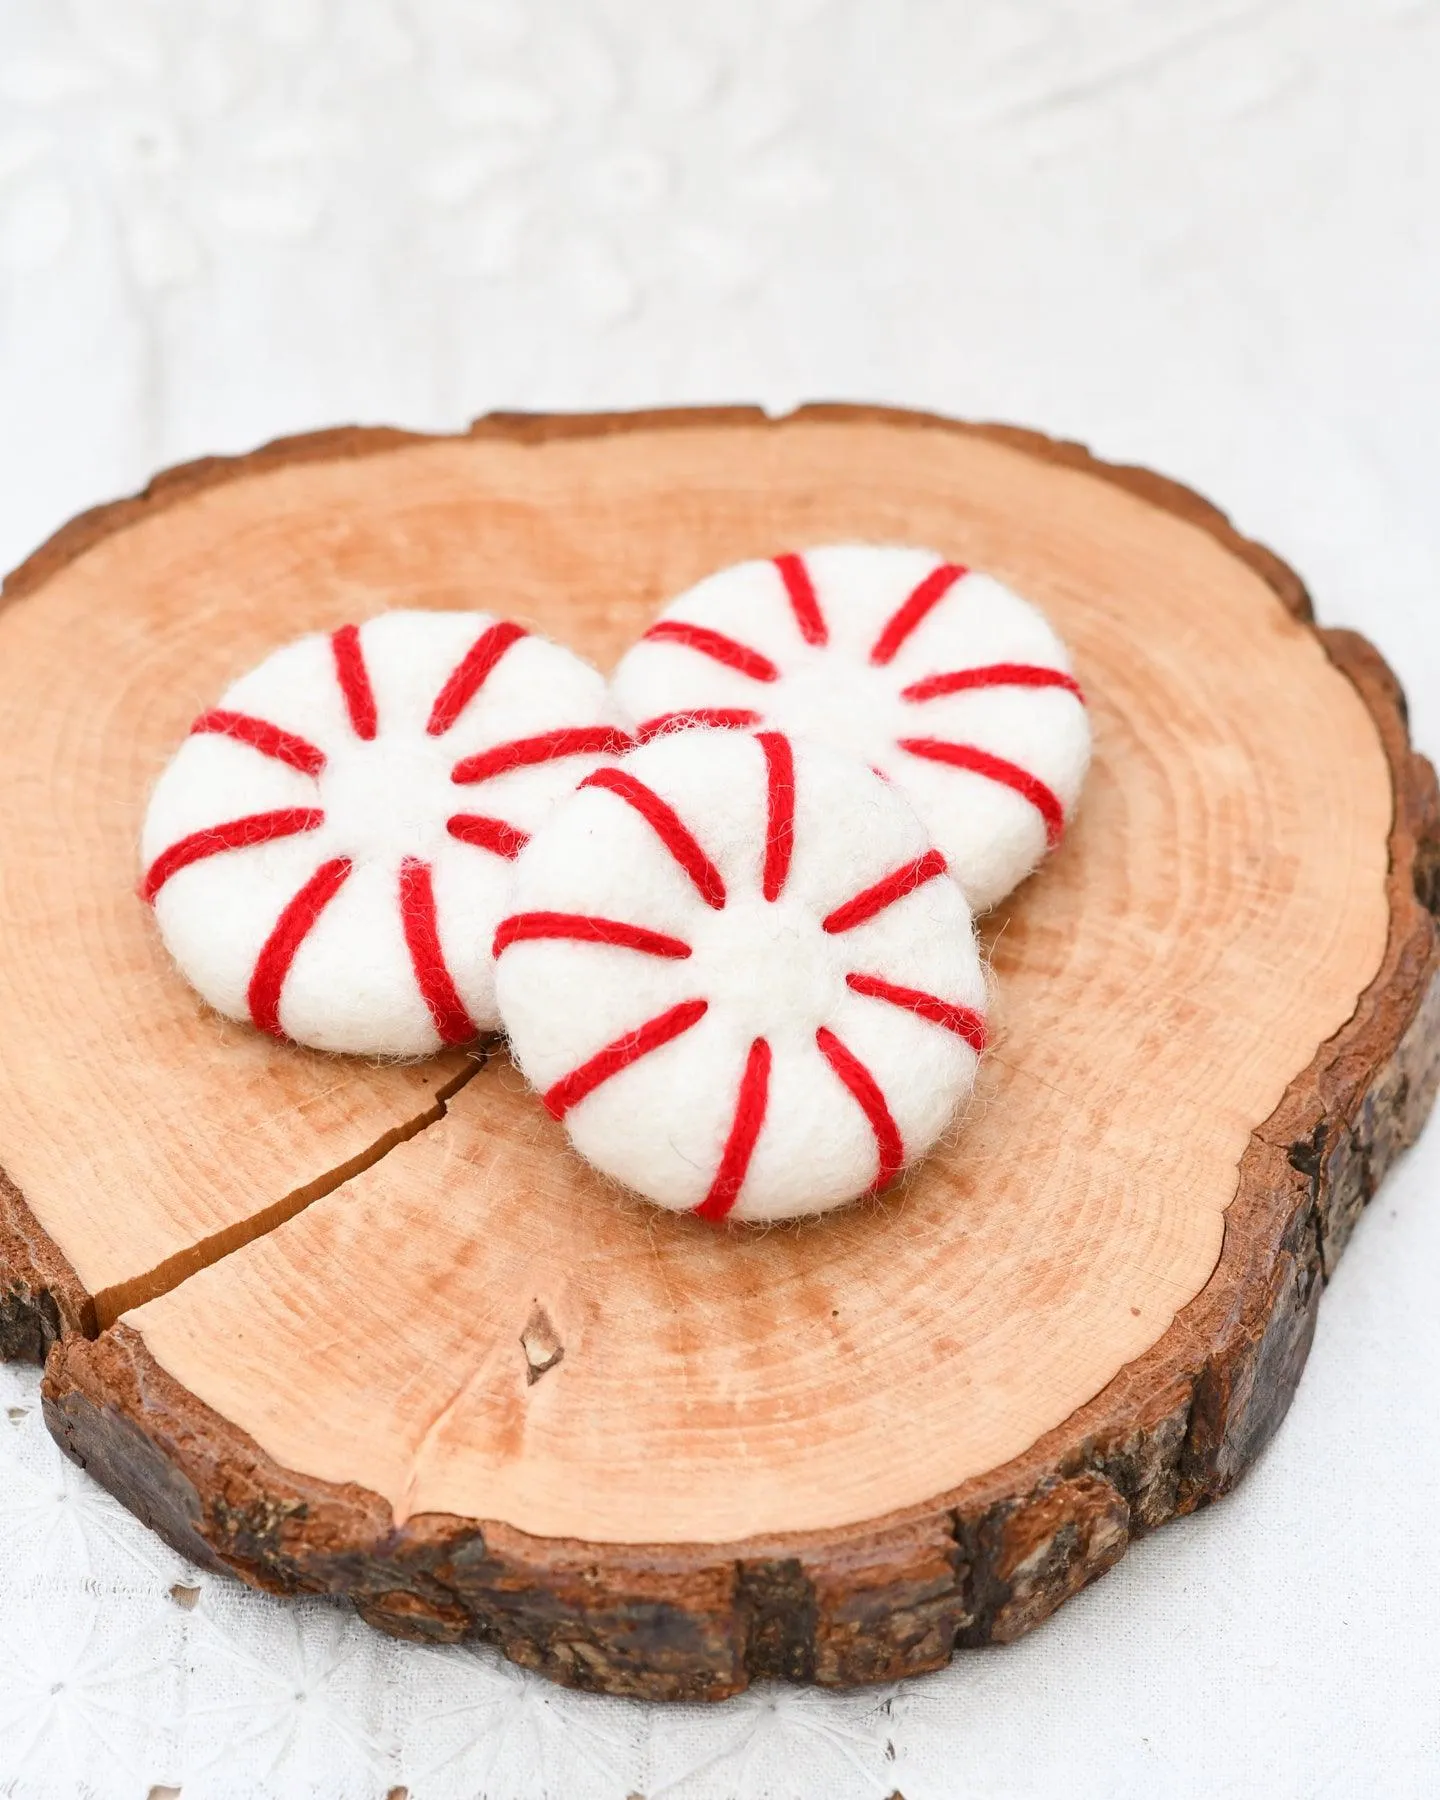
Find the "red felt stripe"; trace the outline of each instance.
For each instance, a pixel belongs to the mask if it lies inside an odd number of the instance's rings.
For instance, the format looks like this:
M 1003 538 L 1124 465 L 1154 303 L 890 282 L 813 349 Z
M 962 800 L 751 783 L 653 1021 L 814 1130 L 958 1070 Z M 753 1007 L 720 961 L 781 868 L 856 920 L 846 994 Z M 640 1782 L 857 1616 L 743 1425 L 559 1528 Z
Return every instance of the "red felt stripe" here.
M 765 757 L 767 780 L 767 822 L 762 881 L 763 898 L 771 902 L 778 899 L 788 877 L 793 853 L 795 794 L 795 778 L 792 746 L 787 738 L 777 733 L 760 733 L 757 738 Z
M 363 740 L 373 740 L 377 734 L 378 718 L 375 698 L 364 656 L 358 628 L 350 623 L 333 633 L 331 642 L 337 679 L 355 734 Z
M 678 711 L 659 715 L 641 724 L 636 731 L 637 740 L 642 744 L 669 732 L 693 728 L 749 728 L 762 723 L 762 715 L 749 709 L 737 708 L 699 708 L 686 711 Z
M 772 1055 L 768 1041 L 758 1037 L 751 1045 L 741 1080 L 734 1117 L 714 1181 L 705 1199 L 693 1209 L 697 1216 L 712 1222 L 722 1221 L 734 1207 L 747 1173 L 766 1115 Z
M 918 584 L 885 625 L 870 652 L 870 661 L 877 666 L 888 664 L 932 610 L 968 572 L 963 566 L 947 563 L 938 566 Z
M 879 977 L 852 971 L 846 976 L 847 986 L 854 992 L 884 1001 L 913 1013 L 962 1037 L 978 1055 L 985 1049 L 986 1029 L 983 1016 L 973 1009 L 943 999 L 927 992 L 893 984 Z
M 718 910 L 726 905 L 726 889 L 719 870 L 677 813 L 661 796 L 626 770 L 604 766 L 586 778 L 579 786 L 599 788 L 614 794 L 635 809 L 647 822 L 674 859 L 685 872 L 708 905 Z
M 1065 826 L 1063 808 L 1057 795 L 1043 782 L 1024 768 L 973 745 L 926 738 L 898 740 L 898 747 L 912 755 L 978 774 L 1010 788 L 1027 800 L 1039 811 L 1045 823 L 1047 843 L 1052 849 L 1059 841 Z
M 258 956 L 249 987 L 248 1002 L 253 1025 L 271 1035 L 284 1038 L 285 1034 L 279 1020 L 279 1006 L 283 987 L 298 951 L 322 913 L 350 875 L 352 864 L 348 858 L 337 858 L 322 864 L 287 904 Z
M 316 808 L 290 808 L 245 816 L 197 831 L 171 845 L 155 859 L 141 883 L 140 896 L 151 903 L 168 880 L 185 867 L 219 853 L 251 847 L 316 829 L 324 822 L 324 812 Z
M 661 619 L 643 634 L 643 641 L 677 643 L 759 682 L 775 682 L 781 672 L 774 662 L 757 650 L 713 629 L 681 620 Z
M 447 821 L 447 830 L 450 835 L 460 841 L 489 851 L 508 860 L 514 860 L 529 840 L 529 834 L 501 819 L 483 815 L 456 814 Z
M 694 1026 L 709 1009 L 705 999 L 692 999 L 673 1007 L 611 1043 L 550 1087 L 541 1098 L 554 1117 L 560 1118 L 602 1084 L 647 1055 L 669 1043 Z
M 547 911 L 532 911 L 512 915 L 501 922 L 494 938 L 492 954 L 497 958 L 513 944 L 527 941 L 560 939 L 625 948 L 662 958 L 683 959 L 692 955 L 691 947 L 678 938 L 643 927 L 599 916 Z
M 933 848 L 911 862 L 901 866 L 835 909 L 821 922 L 826 933 L 843 933 L 863 924 L 931 880 L 943 875 L 947 868 L 945 857 Z
M 456 765 L 451 777 L 455 784 L 470 785 L 497 777 L 518 768 L 533 766 L 571 756 L 594 754 L 622 754 L 635 746 L 628 734 L 616 727 L 596 725 L 558 729 L 528 738 L 512 740 L 466 758 Z
M 399 906 L 404 934 L 418 986 L 442 1042 L 453 1045 L 467 1043 L 475 1038 L 478 1030 L 470 1018 L 445 959 L 440 937 L 431 865 L 417 858 L 406 856 L 401 865 L 399 877 Z
M 802 556 L 794 553 L 785 553 L 774 558 L 774 564 L 780 574 L 798 626 L 805 641 L 814 646 L 824 646 L 828 641 L 828 630 L 809 571 Z
M 928 676 L 903 689 L 900 698 L 913 702 L 922 702 L 966 691 L 1006 686 L 1015 686 L 1038 689 L 1055 688 L 1066 690 L 1083 702 L 1084 696 L 1077 681 L 1063 670 L 1043 666 L 1014 663 L 997 663 Z
M 513 644 L 528 635 L 524 627 L 509 621 L 498 621 L 482 632 L 450 675 L 435 700 L 427 726 L 428 735 L 439 736 L 451 728 L 461 713 L 481 688 L 500 659 Z
M 327 759 L 323 751 L 302 737 L 277 726 L 266 720 L 243 713 L 217 708 L 205 712 L 191 726 L 191 735 L 208 734 L 225 735 L 306 775 L 317 776 L 325 769 Z
M 863 1111 L 875 1137 L 878 1163 L 877 1172 L 871 1191 L 875 1192 L 887 1186 L 904 1164 L 903 1142 L 882 1091 L 868 1067 L 846 1047 L 836 1035 L 824 1026 L 816 1032 L 816 1043 L 825 1059 Z

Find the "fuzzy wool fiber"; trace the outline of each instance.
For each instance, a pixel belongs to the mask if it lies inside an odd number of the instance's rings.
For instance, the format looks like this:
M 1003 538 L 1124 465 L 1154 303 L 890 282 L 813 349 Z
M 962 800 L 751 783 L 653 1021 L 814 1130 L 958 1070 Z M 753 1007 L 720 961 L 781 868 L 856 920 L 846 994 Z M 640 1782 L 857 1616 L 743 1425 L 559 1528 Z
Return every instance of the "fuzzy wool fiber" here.
M 853 756 L 777 734 L 699 728 L 665 734 L 589 778 L 536 832 L 514 865 L 513 913 L 496 934 L 498 1002 L 517 1062 L 581 1154 L 602 1171 L 664 1207 L 717 1219 L 772 1220 L 825 1211 L 883 1185 L 933 1145 L 971 1089 L 984 1034 L 985 984 L 969 908 L 915 811 L 895 787 Z
M 491 947 L 496 925 L 509 909 L 513 859 L 576 782 L 628 744 L 614 723 L 602 676 L 571 652 L 484 613 L 392 611 L 331 634 L 311 634 L 278 650 L 234 684 L 184 741 L 155 787 L 142 830 L 143 883 L 166 947 L 193 986 L 218 1012 L 322 1050 L 379 1056 L 419 1056 L 498 1026 Z
M 830 745 L 885 773 L 914 805 L 977 913 L 995 905 L 1054 848 L 1079 798 L 1092 747 L 1088 715 L 1064 645 L 1039 610 L 992 576 L 959 567 L 924 549 L 849 543 L 747 562 L 713 574 L 674 600 L 620 663 L 612 685 L 621 713 L 643 739 L 687 723 L 767 728 Z

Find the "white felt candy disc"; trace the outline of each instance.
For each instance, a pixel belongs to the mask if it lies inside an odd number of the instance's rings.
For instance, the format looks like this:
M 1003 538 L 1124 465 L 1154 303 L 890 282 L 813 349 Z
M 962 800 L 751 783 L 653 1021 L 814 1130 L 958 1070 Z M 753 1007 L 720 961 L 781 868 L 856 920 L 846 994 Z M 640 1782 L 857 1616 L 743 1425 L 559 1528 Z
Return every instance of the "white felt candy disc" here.
M 601 676 L 569 651 L 481 613 L 399 611 L 284 646 L 230 688 L 217 708 L 201 716 L 155 787 L 143 828 L 144 894 L 153 903 L 163 940 L 186 976 L 216 1009 L 272 1033 L 326 1050 L 379 1055 L 422 1055 L 497 1027 L 491 939 L 507 904 L 512 862 L 532 832 L 579 779 L 629 743 L 611 720 Z
M 776 1219 L 823 1211 L 885 1184 L 936 1140 L 971 1087 L 982 1039 L 985 992 L 969 908 L 914 811 L 895 788 L 857 760 L 774 733 L 692 730 L 667 734 L 589 777 L 532 838 L 515 865 L 514 913 L 496 933 L 498 1003 L 517 1059 L 579 1151 L 602 1170 L 664 1206 L 713 1218 Z
M 842 544 L 734 566 L 709 577 L 674 601 L 620 663 L 612 688 L 624 715 L 644 738 L 687 723 L 773 728 L 857 755 L 899 785 L 916 808 L 977 912 L 994 905 L 1053 848 L 1078 798 L 1091 751 L 1088 718 L 1063 645 L 1038 609 L 998 582 L 919 549 Z

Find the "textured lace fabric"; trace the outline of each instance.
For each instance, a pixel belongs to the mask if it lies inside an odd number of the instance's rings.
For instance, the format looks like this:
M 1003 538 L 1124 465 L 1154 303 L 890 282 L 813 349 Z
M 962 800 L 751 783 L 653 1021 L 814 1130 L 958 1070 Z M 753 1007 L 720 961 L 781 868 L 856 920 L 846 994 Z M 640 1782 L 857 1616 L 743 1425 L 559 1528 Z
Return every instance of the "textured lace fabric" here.
M 1420 748 L 1440 748 L 1437 287 L 1440 7 L 1428 0 L 611 0 L 8 0 L 0 10 L 0 565 L 11 566 L 67 517 L 186 459 L 355 418 L 447 430 L 486 410 L 858 398 L 1031 423 L 1191 481 L 1306 572 L 1324 619 L 1367 631 L 1405 678 Z M 190 1568 L 60 1456 L 43 1430 L 35 1371 L 0 1367 L 0 1795 L 28 1800 L 385 1800 L 814 1800 L 1231 1800 L 1323 1794 L 1416 1800 L 1440 1783 L 1434 1523 L 1440 1138 L 1432 1131 L 1376 1199 L 1325 1296 L 1312 1362 L 1279 1439 L 1235 1494 L 1205 1515 L 1167 1526 L 1034 1635 L 897 1688 L 842 1694 L 764 1688 L 718 1708 L 649 1706 L 567 1693 L 479 1649 L 431 1650 L 383 1639 L 338 1604 L 282 1602 Z

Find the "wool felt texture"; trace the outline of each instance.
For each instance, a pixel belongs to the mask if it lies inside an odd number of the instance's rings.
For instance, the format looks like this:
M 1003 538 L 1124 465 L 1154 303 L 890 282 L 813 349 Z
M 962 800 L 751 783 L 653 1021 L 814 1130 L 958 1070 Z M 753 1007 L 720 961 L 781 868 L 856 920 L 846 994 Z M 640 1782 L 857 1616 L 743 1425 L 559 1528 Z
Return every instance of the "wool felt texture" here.
M 513 912 L 496 933 L 497 995 L 514 1056 L 579 1152 L 602 1171 L 664 1207 L 711 1219 L 772 1220 L 825 1211 L 885 1185 L 944 1132 L 972 1086 L 983 1039 L 986 990 L 969 907 L 914 810 L 894 786 L 855 758 L 780 734 L 695 729 L 663 735 L 588 777 L 532 837 L 514 864 Z
M 875 545 L 835 545 L 743 563 L 711 575 L 673 601 L 621 662 L 612 683 L 620 711 L 642 740 L 688 725 L 773 729 L 857 756 L 898 784 L 915 807 L 977 913 L 997 904 L 1056 845 L 1078 800 L 1090 757 L 1091 726 L 1065 647 L 1039 610 L 991 576 L 952 564 L 929 550 Z
M 154 789 L 144 824 L 142 896 L 151 901 L 163 940 L 186 977 L 215 1009 L 264 1031 L 324 1050 L 382 1056 L 419 1056 L 498 1027 L 491 944 L 508 904 L 513 861 L 558 800 L 630 742 L 614 723 L 601 675 L 567 650 L 484 613 L 393 611 L 329 634 L 309 635 L 271 654 L 197 721 Z

